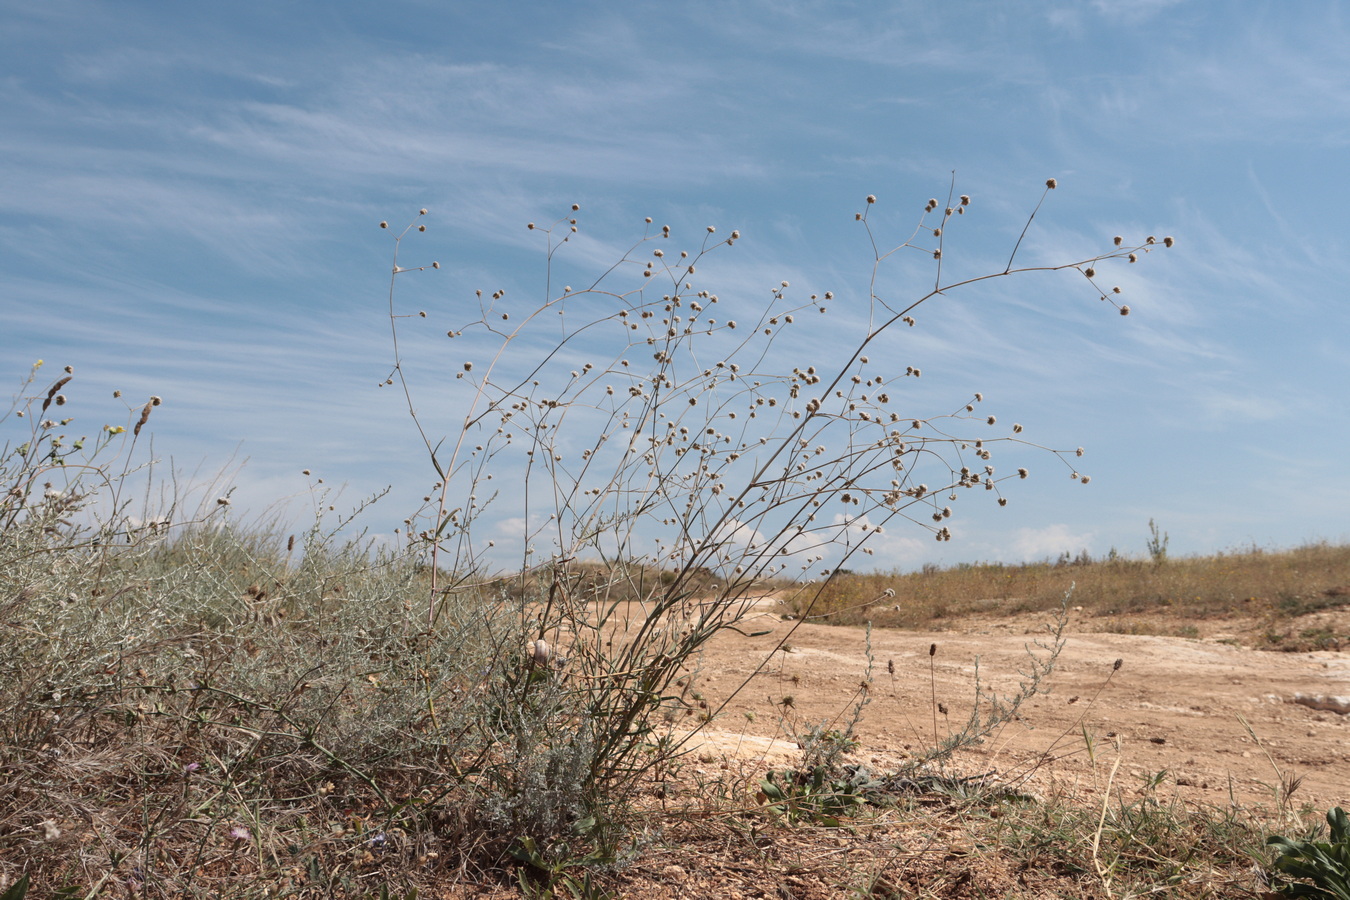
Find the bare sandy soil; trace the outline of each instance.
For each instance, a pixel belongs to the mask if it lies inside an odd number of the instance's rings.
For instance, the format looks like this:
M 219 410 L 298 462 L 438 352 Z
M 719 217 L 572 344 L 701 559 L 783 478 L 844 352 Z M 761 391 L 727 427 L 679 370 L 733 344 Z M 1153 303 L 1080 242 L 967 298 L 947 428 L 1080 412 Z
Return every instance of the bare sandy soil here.
M 1036 794 L 1057 786 L 1091 790 L 1120 757 L 1117 784 L 1156 777 L 1196 801 L 1273 804 L 1275 786 L 1300 778 L 1292 802 L 1350 806 L 1350 716 L 1335 710 L 1350 709 L 1350 652 L 1283 653 L 1240 647 L 1244 623 L 1229 621 L 1207 626 L 1211 633 L 1198 639 L 1094 632 L 1102 623 L 1071 611 L 1065 645 L 1046 684 L 1050 692 L 1026 702 L 1018 719 L 995 732 L 980 746 L 959 754 L 952 765 L 969 775 L 992 771 Z M 801 758 L 793 737 L 822 722 L 836 729 L 846 726 L 868 672 L 865 629 L 788 621 L 774 600 L 766 600 L 745 629 L 770 633 L 753 638 L 725 632 L 709 647 L 693 686 L 713 709 L 745 682 L 704 736 L 698 755 L 706 765 L 719 753 L 781 767 Z M 861 744 L 851 758 L 875 770 L 890 771 L 966 723 L 975 691 L 977 662 L 981 687 L 1005 695 L 1015 693 L 1030 661 L 1026 652 L 1050 637 L 1045 617 L 964 620 L 942 634 L 872 629 L 873 683 L 855 735 Z M 1320 614 L 1319 623 L 1345 628 L 1350 609 Z M 757 675 L 754 670 L 791 628 L 785 645 Z
M 967 618 L 938 633 L 872 629 L 870 682 L 866 629 L 797 622 L 772 598 L 765 598 L 742 624 L 745 634 L 724 632 L 710 644 L 687 686 L 686 700 L 720 713 L 698 734 L 673 783 L 670 814 L 656 817 L 658 836 L 638 857 L 604 881 L 616 896 L 669 900 L 694 896 L 754 900 L 824 900 L 844 896 L 901 898 L 1071 897 L 1098 900 L 1132 894 L 1116 882 L 1131 877 L 1121 868 L 1100 865 L 1095 850 L 1057 845 L 1072 839 L 997 832 L 1002 800 L 983 800 L 978 810 L 931 795 L 920 802 L 923 812 L 880 811 L 840 828 L 784 823 L 770 814 L 757 814 L 755 791 L 764 773 L 803 764 L 796 737 L 816 725 L 844 730 L 859 699 L 869 698 L 854 733 L 860 745 L 845 761 L 860 763 L 878 777 L 895 772 L 967 721 L 978 678 L 983 690 L 1013 695 L 1029 666 L 1028 650 L 1049 640 L 1046 616 Z M 1195 639 L 1101 632 L 1106 623 L 1074 611 L 1045 693 L 1025 702 L 1018 717 L 944 765 L 945 776 L 984 776 L 1017 791 L 1012 805 L 1050 810 L 1049 798 L 1094 810 L 1148 796 L 1189 809 L 1242 810 L 1289 825 L 1280 808 L 1350 806 L 1350 715 L 1335 710 L 1350 706 L 1350 652 L 1284 653 L 1247 649 L 1263 624 L 1256 621 L 1156 622 L 1147 630 L 1199 632 Z M 1177 869 L 1189 896 L 1262 896 L 1261 869 L 1245 859 L 1214 866 L 1202 855 Z M 1284 625 L 1350 633 L 1350 609 L 1339 609 Z M 437 897 L 516 898 L 512 886 L 464 883 Z M 736 814 L 697 799 L 707 790 L 728 790 Z M 1172 850 L 1163 847 L 1158 858 L 1166 871 Z M 1152 850 L 1130 846 L 1130 856 L 1148 857 Z

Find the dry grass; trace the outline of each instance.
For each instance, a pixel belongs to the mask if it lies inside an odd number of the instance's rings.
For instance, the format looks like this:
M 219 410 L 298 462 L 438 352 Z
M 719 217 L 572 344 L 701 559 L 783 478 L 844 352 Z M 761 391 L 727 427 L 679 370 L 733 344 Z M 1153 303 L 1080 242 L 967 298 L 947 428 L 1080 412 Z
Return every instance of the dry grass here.
M 668 840 L 610 881 L 624 896 L 667 898 L 696 895 L 754 897 L 777 895 L 812 900 L 845 896 L 894 900 L 990 897 L 1024 898 L 1071 897 L 1098 900 L 1123 897 L 1218 898 L 1258 895 L 1264 885 L 1251 863 L 1264 856 L 1264 835 L 1289 828 L 1297 817 L 1233 806 L 1208 806 L 1178 800 L 1161 780 L 1086 794 L 1059 794 L 1034 801 L 938 784 L 895 792 L 860 808 L 838 828 L 785 820 L 752 808 L 732 814 L 687 816 L 669 825 Z
M 1197 621 L 1241 619 L 1254 628 L 1257 645 L 1280 649 L 1338 649 L 1350 642 L 1350 635 L 1299 628 L 1295 620 L 1310 613 L 1350 605 L 1350 545 L 1316 543 L 1290 550 L 1268 551 L 1257 548 L 1202 557 L 1174 558 L 1161 562 L 1119 558 L 1094 561 L 1085 557 L 1025 565 L 975 564 L 912 573 L 836 574 L 823 585 L 800 589 L 793 603 L 795 612 L 832 623 L 854 625 L 868 620 L 879 626 L 929 629 L 943 622 L 976 615 L 1003 616 L 1054 611 L 1066 591 L 1073 585 L 1073 603 L 1098 624 L 1087 623 L 1088 630 L 1196 636 Z

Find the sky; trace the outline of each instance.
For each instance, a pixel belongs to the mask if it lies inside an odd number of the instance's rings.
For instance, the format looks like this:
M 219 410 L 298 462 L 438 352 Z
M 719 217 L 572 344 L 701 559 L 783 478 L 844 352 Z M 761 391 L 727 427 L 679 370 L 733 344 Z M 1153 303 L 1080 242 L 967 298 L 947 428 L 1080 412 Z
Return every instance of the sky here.
M 427 226 L 399 242 L 399 266 L 440 266 L 398 275 L 394 297 L 404 366 L 424 430 L 453 444 L 465 413 L 463 362 L 489 354 L 490 334 L 444 337 L 480 314 L 479 290 L 517 314 L 623 262 L 618 278 L 651 261 L 652 229 L 670 225 L 669 251 L 714 245 L 697 277 L 731 315 L 755 322 L 774 302 L 809 309 L 829 290 L 834 309 L 783 334 L 768 362 L 846 357 L 866 327 L 875 256 L 859 212 L 883 249 L 915 242 L 880 265 L 876 291 L 893 303 L 923 297 L 937 282 L 928 198 L 972 197 L 942 237 L 944 283 L 1004 270 L 1016 245 L 1018 267 L 1073 263 L 1157 236 L 1137 264 L 1111 260 L 1091 283 L 1079 269 L 1015 274 L 933 296 L 870 366 L 896 387 L 904 417 L 940 416 L 984 396 L 963 434 L 1020 438 L 1068 452 L 1068 464 L 1031 448 L 999 449 L 1000 467 L 1026 465 L 1032 477 L 1000 485 L 1007 507 L 965 496 L 940 543 L 925 520 L 890 523 L 865 567 L 910 570 L 928 563 L 1035 560 L 1076 553 L 1144 555 L 1153 519 L 1176 555 L 1350 540 L 1344 448 L 1350 445 L 1350 317 L 1344 291 L 1350 277 L 1350 28 L 1343 3 L 1195 0 L 947 2 L 429 3 L 284 2 L 219 4 L 0 2 L 0 376 L 13 396 L 38 358 L 41 388 L 70 364 L 70 435 L 133 423 L 147 397 L 162 396 L 135 451 L 204 502 L 232 488 L 230 515 L 301 521 L 317 505 L 348 511 L 389 488 L 356 522 L 378 537 L 398 529 L 437 478 L 391 369 L 390 275 L 396 238 L 410 222 Z M 478 526 L 510 547 L 530 517 L 505 454 L 495 460 L 499 501 Z M 0 441 L 22 441 L 27 422 L 0 421 Z M 543 345 L 514 343 L 518 362 Z

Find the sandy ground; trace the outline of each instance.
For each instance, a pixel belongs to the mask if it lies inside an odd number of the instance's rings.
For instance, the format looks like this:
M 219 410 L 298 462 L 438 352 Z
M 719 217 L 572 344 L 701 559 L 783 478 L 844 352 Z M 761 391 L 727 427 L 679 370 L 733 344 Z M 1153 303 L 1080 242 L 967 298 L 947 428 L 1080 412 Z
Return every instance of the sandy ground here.
M 967 775 L 992 771 L 1034 794 L 1065 787 L 1092 793 L 1114 766 L 1116 786 L 1152 779 L 1197 801 L 1271 804 L 1277 785 L 1297 782 L 1292 802 L 1350 806 L 1350 716 L 1334 710 L 1350 707 L 1350 652 L 1289 653 L 1252 650 L 1237 645 L 1230 622 L 1202 639 L 1095 633 L 1102 623 L 1071 612 L 1066 642 L 1048 682 L 1049 693 L 1027 701 L 1018 719 L 995 732 L 982 745 L 959 754 L 952 766 Z M 696 763 L 713 767 L 725 755 L 781 767 L 801 758 L 793 737 L 822 722 L 839 729 L 847 724 L 868 672 L 865 628 L 791 622 L 772 599 L 762 602 L 745 630 L 771 632 L 754 638 L 726 632 L 710 645 L 692 687 L 715 709 L 736 690 L 701 740 Z M 1026 651 L 1049 637 L 1045 617 L 967 620 L 940 634 L 874 628 L 871 635 L 873 667 L 869 701 L 855 730 L 860 745 L 851 758 L 877 771 L 890 771 L 967 721 L 975 688 L 977 661 L 982 688 L 1006 695 L 1015 692 L 1029 661 Z M 770 654 L 790 628 L 783 650 Z M 1328 615 L 1350 618 L 1350 609 Z

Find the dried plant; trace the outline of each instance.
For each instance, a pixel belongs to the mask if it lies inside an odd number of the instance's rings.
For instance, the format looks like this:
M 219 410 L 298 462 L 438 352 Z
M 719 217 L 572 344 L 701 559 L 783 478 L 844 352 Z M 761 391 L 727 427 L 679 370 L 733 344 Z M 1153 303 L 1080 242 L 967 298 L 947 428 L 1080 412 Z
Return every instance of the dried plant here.
M 1027 444 L 1018 425 L 996 429 L 996 417 L 975 411 L 983 396 L 964 397 L 949 414 L 921 415 L 906 406 L 905 383 L 922 372 L 900 364 L 919 307 L 992 280 L 1033 271 L 1075 271 L 1123 314 L 1116 289 L 1098 288 L 1105 265 L 1131 262 L 1172 240 L 1115 241 L 1104 251 L 1058 265 L 1015 266 L 1033 211 L 1004 268 L 978 277 L 943 280 L 953 229 L 970 221 L 971 200 L 953 187 L 945 204 L 930 199 L 911 235 L 888 250 L 872 226 L 873 195 L 856 217 L 874 251 L 868 297 L 836 298 L 832 291 L 800 295 L 783 279 L 750 301 L 726 299 L 700 282 L 699 268 L 712 254 L 729 252 L 742 235 L 709 227 L 683 249 L 669 227 L 651 224 L 620 258 L 578 289 L 553 284 L 554 265 L 579 228 L 579 206 L 548 226 L 528 225 L 545 240 L 546 292 L 539 303 L 477 289 L 470 313 L 444 333 L 453 362 L 436 389 L 458 412 L 442 427 L 420 412 L 400 340 L 408 318 L 419 326 L 429 316 L 400 311 L 396 290 L 400 277 L 440 265 L 403 267 L 398 253 L 426 210 L 396 237 L 388 303 L 395 362 L 385 383 L 401 391 L 436 478 L 426 506 L 407 520 L 409 545 L 425 553 L 432 575 L 425 615 L 433 631 L 444 603 L 514 580 L 528 637 L 547 640 L 570 660 L 544 744 L 586 747 L 577 797 L 586 808 L 620 798 L 662 753 L 677 753 L 681 740 L 662 722 L 703 719 L 670 686 L 718 631 L 737 626 L 763 584 L 805 583 L 801 612 L 809 617 L 823 577 L 860 554 L 887 528 L 910 523 L 946 541 L 957 496 L 975 488 L 1004 505 L 1002 483 L 1028 473 L 996 474 L 992 455 L 1004 444 Z M 883 266 L 902 252 L 932 258 L 932 282 L 901 302 L 881 290 Z M 838 345 L 810 342 L 807 319 L 828 316 L 845 299 L 854 310 L 867 305 L 860 329 Z M 494 503 L 521 526 L 514 542 L 520 565 L 505 564 L 487 533 Z M 1083 452 L 1042 449 L 1059 458 L 1076 481 L 1088 482 L 1071 461 Z M 516 701 L 524 706 L 537 689 L 526 679 Z M 583 563 L 606 577 L 580 578 Z M 1058 185 L 1050 178 L 1040 202 Z
M 719 711 L 680 683 L 718 632 L 738 626 L 766 586 L 804 585 L 801 609 L 810 617 L 828 575 L 863 554 L 884 529 L 910 523 L 946 541 L 955 498 L 969 489 L 1004 499 L 993 451 L 1024 439 L 977 410 L 979 394 L 934 417 L 906 408 L 905 383 L 921 373 L 900 363 L 919 306 L 1027 270 L 1074 271 L 1095 285 L 1099 270 L 1171 243 L 1150 240 L 1054 266 L 1005 267 L 984 277 L 944 282 L 952 229 L 969 221 L 969 197 L 929 202 L 913 235 L 882 251 L 867 206 L 857 217 L 875 251 L 868 296 L 848 299 L 862 330 L 839 346 L 812 344 L 803 323 L 835 312 L 833 293 L 797 295 L 781 278 L 753 301 L 725 299 L 698 283 L 700 264 L 740 242 L 709 227 L 683 252 L 668 228 L 652 227 L 582 289 L 553 286 L 554 263 L 578 229 L 577 210 L 538 232 L 548 273 L 541 302 L 476 293 L 473 313 L 447 328 L 453 369 L 433 389 L 459 410 L 453 423 L 437 427 L 412 401 L 427 386 L 405 376 L 405 355 L 426 345 L 406 328 L 435 318 L 398 309 L 399 234 L 388 302 L 395 361 L 386 383 L 402 391 L 435 476 L 424 506 L 408 517 L 405 544 L 380 550 L 324 510 L 304 533 L 238 522 L 227 489 L 157 498 L 147 430 L 160 398 L 125 404 L 123 423 L 79 439 L 67 406 L 73 370 L 41 385 L 36 367 L 0 421 L 12 433 L 0 456 L 0 619 L 6 638 L 0 678 L 0 884 L 93 894 L 105 889 L 149 897 L 214 896 L 243 881 L 310 896 L 363 894 L 377 870 L 410 885 L 516 859 L 552 879 L 577 862 L 619 866 L 624 858 L 624 811 L 647 777 L 667 770 L 695 730 Z M 882 294 L 882 266 L 899 253 L 919 253 L 935 277 L 904 304 Z M 503 511 L 524 523 L 510 546 L 487 538 Z M 867 702 L 864 690 L 838 736 L 846 740 Z M 1005 712 L 987 704 L 972 730 Z M 1079 481 L 1072 452 L 1054 452 Z M 842 746 L 827 727 L 821 754 Z

